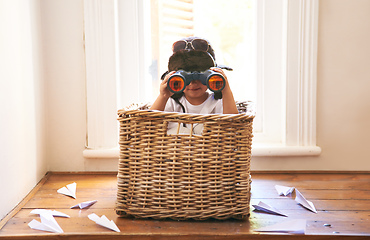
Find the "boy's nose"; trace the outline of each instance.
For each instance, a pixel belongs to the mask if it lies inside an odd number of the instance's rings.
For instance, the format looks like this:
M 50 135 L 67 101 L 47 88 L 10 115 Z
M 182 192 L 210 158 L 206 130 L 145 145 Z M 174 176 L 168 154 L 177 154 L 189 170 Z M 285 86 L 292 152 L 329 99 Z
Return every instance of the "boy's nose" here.
M 199 84 L 200 82 L 200 80 L 194 80 L 192 81 L 191 81 L 189 85 L 194 84 Z

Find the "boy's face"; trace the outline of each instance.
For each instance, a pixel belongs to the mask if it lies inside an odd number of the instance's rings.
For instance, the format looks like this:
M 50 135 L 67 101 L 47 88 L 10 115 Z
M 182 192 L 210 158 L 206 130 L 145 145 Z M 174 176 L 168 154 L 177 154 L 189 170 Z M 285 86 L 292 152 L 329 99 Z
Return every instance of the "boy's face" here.
M 185 88 L 184 92 L 187 97 L 196 98 L 200 97 L 204 97 L 204 95 L 207 89 L 207 86 L 202 84 L 199 80 L 194 80 Z

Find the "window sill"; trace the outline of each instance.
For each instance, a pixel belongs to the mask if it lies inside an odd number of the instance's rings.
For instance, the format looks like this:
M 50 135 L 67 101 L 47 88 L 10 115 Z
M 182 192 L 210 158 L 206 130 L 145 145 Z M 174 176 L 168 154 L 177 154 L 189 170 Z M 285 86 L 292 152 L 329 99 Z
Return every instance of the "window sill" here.
M 275 145 L 253 145 L 252 148 L 252 156 L 258 157 L 271 156 L 317 156 L 321 154 L 321 148 L 317 146 L 295 146 Z
M 87 159 L 111 159 L 115 158 L 118 159 L 119 157 L 119 147 L 115 147 L 117 148 L 107 149 L 102 149 L 98 150 L 94 149 L 85 149 L 83 152 L 83 157 Z
M 252 156 L 256 157 L 271 156 L 318 156 L 321 152 L 321 148 L 317 146 L 290 146 L 276 145 L 278 146 L 272 145 L 257 145 L 252 147 Z M 119 158 L 119 149 L 117 146 L 116 148 L 108 149 L 97 150 L 93 149 L 85 149 L 83 152 L 83 157 L 87 159 L 110 159 Z

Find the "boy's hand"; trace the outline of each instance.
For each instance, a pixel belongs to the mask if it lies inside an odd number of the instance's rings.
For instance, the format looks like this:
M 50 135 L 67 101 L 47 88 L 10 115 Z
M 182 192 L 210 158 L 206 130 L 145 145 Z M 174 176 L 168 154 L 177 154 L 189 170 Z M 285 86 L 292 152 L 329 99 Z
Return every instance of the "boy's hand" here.
M 223 75 L 223 76 L 225 80 L 225 86 L 224 90 L 221 91 L 224 92 L 225 88 L 229 88 L 229 85 L 228 80 L 226 75 L 222 69 L 217 67 L 211 67 L 210 69 L 213 71 L 217 72 Z
M 176 72 L 175 71 L 171 71 L 171 72 L 167 74 L 162 82 L 161 81 L 160 88 L 160 95 L 162 95 L 164 97 L 168 98 L 174 94 L 175 93 L 173 93 L 168 89 L 167 84 L 170 77 L 172 75 Z
M 223 75 L 223 76 L 225 80 L 225 86 L 223 90 L 222 89 L 223 108 L 223 113 L 226 114 L 238 114 L 238 110 L 236 106 L 234 98 L 230 87 L 226 76 L 222 69 L 215 67 L 210 68 L 210 69 Z
M 152 105 L 150 109 L 153 110 L 158 110 L 163 111 L 165 108 L 166 104 L 168 100 L 173 94 L 167 87 L 167 83 L 170 76 L 176 72 L 174 71 L 171 72 L 165 76 L 165 79 L 161 82 L 160 87 L 160 94 Z

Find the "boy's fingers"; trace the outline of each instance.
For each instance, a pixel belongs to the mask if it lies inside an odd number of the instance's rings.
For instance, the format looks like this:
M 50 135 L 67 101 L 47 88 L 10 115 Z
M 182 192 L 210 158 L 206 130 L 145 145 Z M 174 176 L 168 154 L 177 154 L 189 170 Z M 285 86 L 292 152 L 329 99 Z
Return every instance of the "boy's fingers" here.
M 210 68 L 210 69 L 223 75 L 226 80 L 227 78 L 227 77 L 223 70 L 219 68 L 215 67 L 214 67 Z
M 167 75 L 168 77 L 168 78 L 173 75 L 176 71 L 172 71 Z
M 168 73 L 164 79 L 162 83 L 162 84 L 166 84 L 168 80 L 176 71 L 172 71 Z
M 215 67 L 211 67 L 213 68 L 209 68 L 212 70 L 220 73 L 224 75 L 225 75 L 222 69 Z

